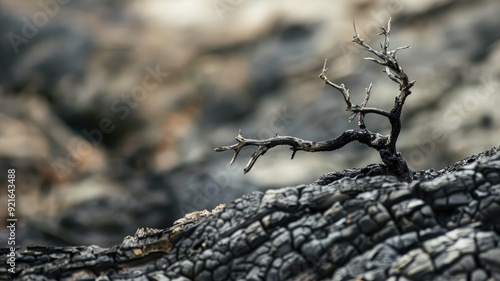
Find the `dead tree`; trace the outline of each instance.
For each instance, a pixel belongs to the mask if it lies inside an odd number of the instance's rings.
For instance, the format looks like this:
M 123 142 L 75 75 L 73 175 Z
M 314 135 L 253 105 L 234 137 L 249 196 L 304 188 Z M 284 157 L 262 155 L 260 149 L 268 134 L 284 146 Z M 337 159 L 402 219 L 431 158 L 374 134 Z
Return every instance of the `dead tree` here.
M 400 50 L 410 48 L 410 45 L 399 47 L 393 50 L 389 50 L 391 22 L 390 18 L 386 26 L 380 27 L 381 31 L 379 35 L 384 36 L 384 42 L 380 44 L 381 50 L 375 50 L 361 38 L 354 25 L 353 43 L 354 42 L 376 57 L 366 57 L 365 59 L 383 66 L 386 74 L 390 79 L 399 85 L 399 95 L 395 97 L 395 102 L 393 107 L 390 111 L 366 106 L 369 100 L 372 83 L 365 90 L 365 97 L 360 106 L 352 103 L 349 91 L 344 84 L 337 85 L 326 77 L 327 70 L 327 59 L 319 76 L 325 83 L 341 93 L 347 106 L 346 111 L 352 112 L 348 121 L 352 121 L 357 115 L 359 129 L 346 131 L 336 138 L 331 140 L 317 142 L 305 140 L 291 136 L 277 136 L 262 140 L 244 138 L 240 130 L 236 138 L 237 143 L 229 146 L 222 146 L 215 148 L 216 152 L 234 150 L 234 154 L 231 160 L 230 165 L 234 162 L 241 149 L 246 146 L 258 146 L 244 169 L 244 173 L 248 172 L 253 166 L 258 158 L 266 153 L 270 148 L 281 145 L 288 145 L 292 151 L 292 159 L 297 151 L 317 152 L 324 151 L 334 151 L 353 141 L 357 141 L 377 150 L 388 173 L 407 180 L 411 178 L 411 172 L 401 153 L 396 150 L 396 143 L 401 130 L 401 114 L 406 99 L 411 93 L 411 89 L 415 82 L 410 80 L 397 61 L 396 53 Z M 388 135 L 383 135 L 371 131 L 366 128 L 364 120 L 366 114 L 377 114 L 388 118 L 392 128 Z

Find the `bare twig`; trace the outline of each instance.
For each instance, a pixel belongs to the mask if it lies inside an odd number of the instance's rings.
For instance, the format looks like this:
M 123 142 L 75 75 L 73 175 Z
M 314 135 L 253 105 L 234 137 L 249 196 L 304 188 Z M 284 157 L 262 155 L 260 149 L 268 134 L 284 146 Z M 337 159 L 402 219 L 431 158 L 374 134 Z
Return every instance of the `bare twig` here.
M 329 80 L 326 76 L 327 71 L 326 64 L 327 60 L 325 60 L 325 64 L 322 71 L 319 76 L 323 80 L 325 84 L 331 86 L 337 90 L 340 91 L 343 96 L 347 106 L 346 111 L 350 111 L 354 113 L 349 119 L 350 122 L 356 115 L 356 113 L 361 113 L 365 114 L 372 113 L 381 115 L 390 118 L 390 113 L 384 110 L 375 108 L 368 108 L 359 106 L 352 103 L 350 99 L 349 91 L 344 84 L 337 85 Z M 370 88 L 371 90 L 371 85 Z
M 370 95 L 371 89 L 373 85 L 374 84 L 370 83 L 369 87 L 365 89 L 365 98 L 362 103 L 361 106 L 362 109 L 365 108 L 365 107 L 368 102 Z M 367 128 L 366 127 L 364 123 L 364 118 L 365 114 L 364 113 L 360 113 L 362 114 L 359 114 L 358 123 L 359 128 L 363 130 Z
M 365 42 L 360 36 L 357 31 L 354 23 L 353 23 L 355 35 L 353 37 L 353 41 L 362 47 L 367 51 L 375 55 L 378 59 L 370 57 L 364 58 L 386 67 L 383 70 L 390 79 L 399 85 L 400 95 L 396 98 L 394 106 L 388 117 L 391 123 L 392 127 L 390 135 L 390 142 L 388 145 L 391 149 L 395 151 L 395 145 L 401 129 L 401 124 L 400 120 L 402 109 L 407 98 L 411 93 L 411 89 L 415 83 L 415 81 L 409 81 L 408 77 L 401 67 L 397 62 L 396 53 L 398 50 L 407 49 L 411 47 L 410 45 L 399 47 L 393 50 L 389 50 L 391 25 L 391 19 L 389 19 L 386 27 L 381 27 L 381 31 L 379 34 L 384 36 L 384 44 L 381 44 L 382 51 L 375 50 Z
M 229 146 L 221 146 L 214 149 L 218 152 L 230 150 L 234 151 L 230 164 L 234 163 L 234 161 L 243 147 L 248 146 L 257 146 L 256 150 L 252 155 L 250 160 L 244 168 L 244 173 L 247 173 L 251 169 L 258 158 L 266 153 L 271 148 L 280 145 L 288 145 L 293 152 L 292 159 L 297 151 L 315 152 L 328 151 L 332 151 L 340 148 L 353 141 L 357 141 L 378 150 L 384 148 L 388 140 L 387 136 L 384 136 L 380 134 L 365 131 L 349 130 L 345 132 L 338 137 L 332 140 L 317 142 L 309 141 L 291 136 L 277 136 L 263 140 L 249 139 L 245 138 L 241 135 L 241 131 L 240 129 L 236 138 L 237 143 Z

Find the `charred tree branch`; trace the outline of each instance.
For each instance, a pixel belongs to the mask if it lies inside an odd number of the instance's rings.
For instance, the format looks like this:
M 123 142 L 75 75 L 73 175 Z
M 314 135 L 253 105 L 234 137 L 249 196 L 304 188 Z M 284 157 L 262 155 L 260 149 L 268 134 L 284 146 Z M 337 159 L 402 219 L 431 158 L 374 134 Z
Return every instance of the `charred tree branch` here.
M 357 32 L 355 24 L 353 22 L 354 34 L 352 42 L 357 44 L 376 57 L 366 57 L 365 59 L 384 66 L 383 72 L 394 82 L 399 85 L 399 95 L 395 97 L 394 107 L 390 111 L 366 106 L 370 98 L 372 83 L 365 90 L 365 98 L 359 106 L 352 102 L 349 91 L 344 84 L 337 84 L 329 80 L 326 75 L 328 70 L 326 59 L 319 77 L 325 83 L 341 93 L 346 105 L 346 111 L 352 112 L 349 121 L 351 121 L 358 115 L 358 125 L 361 130 L 349 130 L 332 140 L 317 142 L 309 141 L 290 136 L 276 136 L 265 140 L 247 139 L 242 136 L 240 130 L 236 138 L 237 143 L 229 146 L 222 146 L 215 148 L 215 152 L 233 150 L 234 153 L 230 163 L 234 162 L 242 148 L 246 146 L 258 146 L 243 171 L 247 173 L 253 166 L 259 157 L 275 146 L 288 145 L 293 152 L 292 159 L 297 151 L 315 152 L 336 150 L 355 140 L 379 151 L 382 161 L 390 172 L 404 179 L 409 179 L 411 173 L 403 157 L 396 149 L 396 143 L 401 130 L 401 113 L 406 99 L 411 93 L 411 89 L 416 82 L 410 80 L 397 61 L 396 53 L 400 50 L 410 48 L 410 45 L 397 48 L 393 50 L 389 50 L 390 42 L 391 18 L 386 26 L 382 26 L 379 35 L 384 36 L 384 42 L 380 44 L 381 50 L 375 50 L 363 40 Z M 366 114 L 377 114 L 388 118 L 391 125 L 391 133 L 386 136 L 369 131 L 366 127 L 364 120 Z

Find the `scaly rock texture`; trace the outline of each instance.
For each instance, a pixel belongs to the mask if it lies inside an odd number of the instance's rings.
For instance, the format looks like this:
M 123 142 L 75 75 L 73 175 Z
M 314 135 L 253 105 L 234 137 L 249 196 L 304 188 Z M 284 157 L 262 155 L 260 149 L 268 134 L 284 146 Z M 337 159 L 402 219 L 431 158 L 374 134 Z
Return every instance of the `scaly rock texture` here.
M 500 280 L 500 146 L 461 161 L 440 171 L 431 170 L 414 173 L 412 182 L 400 182 L 395 177 L 381 174 L 382 169 L 377 165 L 326 174 L 315 183 L 246 194 L 227 205 L 221 205 L 211 211 L 200 211 L 189 214 L 166 229 L 139 229 L 134 236 L 127 236 L 121 244 L 109 248 L 93 247 L 65 247 L 33 246 L 17 252 L 15 279 L 24 280 L 153 280 Z M 0 258 L 0 278 L 10 277 L 5 267 L 8 250 L 4 249 Z
M 353 102 L 362 103 L 365 87 L 374 82 L 370 106 L 390 110 L 397 90 L 378 66 L 362 59 L 367 53 L 351 42 L 353 19 L 362 37 L 375 48 L 379 44 L 378 27 L 392 17 L 393 29 L 392 46 L 413 45 L 398 58 L 410 78 L 417 81 L 402 113 L 403 126 L 397 147 L 412 170 L 438 169 L 497 145 L 500 134 L 500 21 L 500 0 L 451 0 L 429 1 L 400 0 L 310 1 L 305 6 L 302 0 L 202 1 L 119 0 L 55 1 L 1 0 L 0 5 L 0 62 L 0 170 L 16 169 L 17 214 L 22 223 L 16 230 L 17 244 L 23 247 L 34 244 L 61 246 L 92 245 L 113 246 L 140 227 L 165 228 L 187 213 L 205 209 L 211 210 L 220 203 L 228 203 L 246 193 L 312 182 L 324 173 L 352 167 L 363 167 L 379 161 L 380 155 L 366 146 L 349 145 L 334 153 L 318 153 L 313 156 L 299 152 L 291 162 L 289 149 L 274 149 L 246 176 L 242 171 L 250 154 L 243 151 L 232 167 L 228 166 L 228 154 L 213 153 L 213 147 L 229 144 L 240 127 L 247 138 L 264 139 L 279 134 L 315 141 L 328 140 L 357 127 L 356 122 L 348 123 L 343 98 L 318 79 L 324 60 L 328 59 L 328 77 L 332 82 L 345 83 L 351 91 Z M 368 129 L 385 134 L 392 128 L 387 120 L 374 116 L 366 120 Z M 158 80 L 152 80 L 146 97 L 133 98 L 132 93 L 153 72 Z M 209 196 L 198 196 L 215 184 L 219 191 Z M 8 240 L 8 230 L 0 224 L 0 241 Z M 6 183 L 8 173 L 0 172 L 0 182 Z M 7 208 L 0 208 L 0 218 L 7 218 Z

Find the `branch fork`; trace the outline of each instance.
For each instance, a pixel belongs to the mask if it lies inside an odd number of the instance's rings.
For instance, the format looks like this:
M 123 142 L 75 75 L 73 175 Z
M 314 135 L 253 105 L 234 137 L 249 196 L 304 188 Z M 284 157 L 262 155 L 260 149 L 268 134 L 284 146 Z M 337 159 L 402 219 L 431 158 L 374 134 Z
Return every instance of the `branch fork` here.
M 389 111 L 377 108 L 367 107 L 373 84 L 371 83 L 365 90 L 365 96 L 360 106 L 352 102 L 349 91 L 344 84 L 337 84 L 329 80 L 326 75 L 328 70 L 326 58 L 319 77 L 325 83 L 341 93 L 346 105 L 346 111 L 352 112 L 349 118 L 349 123 L 358 115 L 358 130 L 347 130 L 338 137 L 329 141 L 313 142 L 289 136 L 277 136 L 263 140 L 249 139 L 243 137 L 240 129 L 236 138 L 237 143 L 229 146 L 222 146 L 215 148 L 216 152 L 231 150 L 235 151 L 229 164 L 233 164 L 242 148 L 246 146 L 258 146 L 244 169 L 244 173 L 248 173 L 259 157 L 265 154 L 270 148 L 280 145 L 288 145 L 293 152 L 292 159 L 297 151 L 303 150 L 308 152 L 331 151 L 338 149 L 353 141 L 357 141 L 375 149 L 379 151 L 382 161 L 390 173 L 407 180 L 411 178 L 411 172 L 401 154 L 396 149 L 396 144 L 401 128 L 401 113 L 406 99 L 410 94 L 415 82 L 410 80 L 397 61 L 396 53 L 400 50 L 411 48 L 410 45 L 399 47 L 393 50 L 389 50 L 390 41 L 391 19 L 389 19 L 386 27 L 382 25 L 380 35 L 384 36 L 384 42 L 380 44 L 381 51 L 376 50 L 362 40 L 353 22 L 354 35 L 352 41 L 357 44 L 376 57 L 365 57 L 364 59 L 374 62 L 384 67 L 383 71 L 389 79 L 399 85 L 399 94 L 395 99 L 394 107 Z M 369 131 L 366 127 L 364 119 L 367 114 L 377 114 L 388 118 L 392 127 L 389 135 L 383 135 Z

